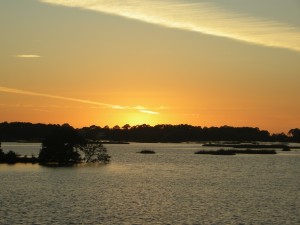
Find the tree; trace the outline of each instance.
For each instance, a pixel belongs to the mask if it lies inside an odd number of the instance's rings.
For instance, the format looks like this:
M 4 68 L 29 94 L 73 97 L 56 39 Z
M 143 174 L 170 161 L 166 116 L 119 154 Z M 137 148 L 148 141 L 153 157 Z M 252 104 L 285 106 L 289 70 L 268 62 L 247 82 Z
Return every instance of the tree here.
M 120 130 L 120 126 L 119 125 L 115 125 L 113 128 L 113 130 Z
M 17 154 L 15 152 L 11 151 L 10 151 L 5 155 L 5 159 L 7 163 L 12 164 L 16 163 L 17 159 Z
M 101 162 L 106 163 L 110 161 L 110 157 L 107 153 L 107 149 L 103 145 L 99 143 L 95 144 L 87 144 L 86 140 L 82 138 L 74 128 L 67 124 L 65 124 L 58 128 L 42 142 L 42 148 L 39 154 L 39 162 L 42 164 L 53 164 L 51 163 L 62 165 L 74 164 L 84 162 L 90 163 L 91 162 Z
M 128 124 L 126 124 L 121 128 L 125 130 L 129 130 L 131 126 Z
M 110 157 L 107 152 L 107 149 L 100 143 L 98 144 L 94 144 L 80 145 L 78 146 L 79 150 L 83 153 L 85 157 L 84 158 L 87 163 L 96 162 L 101 162 L 106 163 L 110 161 Z
M 296 128 L 295 129 L 291 129 L 288 133 L 289 136 L 291 136 L 292 140 L 300 142 L 300 129 Z
M 39 162 L 43 164 L 53 163 L 62 164 L 72 164 L 80 162 L 81 158 L 79 153 L 75 147 L 76 145 L 85 144 L 85 139 L 81 138 L 74 128 L 68 125 L 64 125 L 54 130 L 54 132 L 45 138 L 45 139 L 42 143 L 42 148 L 39 154 Z

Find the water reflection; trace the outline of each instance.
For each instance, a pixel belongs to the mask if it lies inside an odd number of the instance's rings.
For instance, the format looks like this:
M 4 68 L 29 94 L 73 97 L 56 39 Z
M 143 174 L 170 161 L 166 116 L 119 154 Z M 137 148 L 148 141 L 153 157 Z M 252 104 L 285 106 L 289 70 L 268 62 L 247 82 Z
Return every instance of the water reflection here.
M 1 202 L 0 209 L 0 224 L 295 224 L 299 223 L 300 217 L 299 212 L 300 204 L 297 200 L 300 184 L 300 171 L 299 164 L 300 154 L 296 151 L 282 153 L 275 155 L 237 155 L 232 157 L 194 155 L 193 153 L 201 147 L 199 144 L 136 144 L 126 145 L 107 145 L 109 153 L 112 157 L 112 162 L 104 166 L 87 166 L 58 168 L 44 167 L 29 164 L 5 165 L 0 165 L 0 196 Z M 144 148 L 152 149 L 157 153 L 153 155 L 146 155 L 135 153 Z

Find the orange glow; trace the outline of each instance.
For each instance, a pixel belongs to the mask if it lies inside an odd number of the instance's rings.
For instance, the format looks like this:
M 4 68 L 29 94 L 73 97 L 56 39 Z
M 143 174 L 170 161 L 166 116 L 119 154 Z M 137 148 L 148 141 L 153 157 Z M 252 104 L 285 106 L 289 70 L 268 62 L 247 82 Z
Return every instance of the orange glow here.
M 119 119 L 119 123 L 117 124 L 128 124 L 132 125 L 143 124 L 155 125 L 157 121 L 157 117 L 160 117 L 156 115 L 147 114 L 138 112 L 127 112 L 129 113 L 124 113 L 124 115 L 123 117 Z
M 137 4 L 132 15 L 126 17 L 141 16 L 135 20 L 119 17 L 120 13 L 106 14 L 100 11 L 78 10 L 79 8 L 59 7 L 42 2 L 72 2 L 64 1 L 39 0 L 41 1 L 24 1 L 20 6 L 11 1 L 0 1 L 3 18 L 0 22 L 2 28 L 1 41 L 0 63 L 0 95 L 0 122 L 6 121 L 11 122 L 16 121 L 38 123 L 68 123 L 75 127 L 96 125 L 103 126 L 150 124 L 189 124 L 197 126 L 250 126 L 268 130 L 272 132 L 286 132 L 293 128 L 300 127 L 300 94 L 299 90 L 300 76 L 300 52 L 287 50 L 298 49 L 299 41 L 295 35 L 300 33 L 297 7 L 291 1 L 280 5 L 289 10 L 280 10 L 280 15 L 276 15 L 277 9 L 273 13 L 268 4 L 250 2 L 266 16 L 258 15 L 243 3 L 233 5 L 219 1 L 212 1 L 218 8 L 207 8 L 209 14 L 201 13 L 206 8 L 187 7 L 191 12 L 180 9 L 187 4 L 175 4 L 160 1 L 163 7 L 158 13 L 156 3 L 146 2 L 154 7 L 145 7 L 145 4 Z M 173 25 L 179 29 L 182 25 L 195 24 L 201 29 L 203 21 L 213 21 L 209 25 L 214 30 L 227 29 L 221 34 L 205 35 L 200 32 L 191 32 L 187 30 L 173 29 Z M 115 6 L 122 11 L 121 6 L 129 9 L 131 4 L 123 3 Z M 78 0 L 68 4 L 76 3 L 97 8 L 95 4 L 90 5 Z M 215 19 L 199 20 L 202 15 Z M 149 19 L 166 18 L 158 23 Z M 245 40 L 256 44 L 250 44 L 237 40 Z M 232 34 L 227 38 L 222 37 L 228 33 Z M 265 47 L 270 45 L 284 48 Z M 289 26 L 278 26 L 285 23 Z M 278 35 L 282 30 L 287 32 Z M 277 37 L 282 40 L 276 43 Z M 259 8 L 263 5 L 269 8 Z M 233 13 L 227 15 L 228 10 Z M 174 19 L 175 24 L 169 22 Z

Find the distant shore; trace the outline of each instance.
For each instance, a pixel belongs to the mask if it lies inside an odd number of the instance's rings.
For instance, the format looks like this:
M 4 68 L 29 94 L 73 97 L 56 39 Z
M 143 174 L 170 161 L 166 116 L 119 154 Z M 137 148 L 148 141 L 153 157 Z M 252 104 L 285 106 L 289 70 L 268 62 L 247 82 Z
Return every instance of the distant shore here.
M 74 128 L 66 123 L 61 125 L 57 124 L 45 124 L 39 123 L 37 124 L 21 122 L 2 122 L 0 125 L 0 141 L 19 141 L 31 143 L 42 142 L 44 138 L 58 128 L 72 128 L 83 138 L 91 142 L 105 142 L 105 144 L 124 144 L 129 142 L 152 143 L 171 143 L 194 142 L 201 142 L 208 141 L 216 142 L 218 141 L 242 143 L 249 142 L 278 142 L 282 143 L 287 142 L 295 142 L 300 143 L 300 129 L 296 128 L 290 129 L 288 133 L 284 133 L 272 134 L 266 130 L 261 130 L 256 127 L 234 127 L 230 126 L 212 127 L 208 127 L 194 126 L 187 124 L 169 125 L 171 124 L 160 124 L 153 126 L 145 124 L 131 126 L 128 124 L 121 126 L 107 127 L 109 126 L 102 127 L 94 125 L 88 127 Z

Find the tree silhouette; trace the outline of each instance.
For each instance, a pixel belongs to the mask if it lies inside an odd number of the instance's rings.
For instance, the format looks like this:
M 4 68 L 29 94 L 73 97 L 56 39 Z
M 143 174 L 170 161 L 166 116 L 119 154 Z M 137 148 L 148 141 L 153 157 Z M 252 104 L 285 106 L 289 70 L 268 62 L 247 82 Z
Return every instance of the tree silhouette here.
M 290 135 L 293 141 L 295 141 L 300 142 L 300 129 L 296 128 L 295 129 L 291 129 L 288 133 L 288 135 Z
M 69 165 L 83 162 L 92 163 L 97 162 L 106 163 L 110 161 L 110 157 L 107 153 L 107 149 L 100 143 L 92 144 L 87 144 L 86 140 L 79 135 L 79 132 L 69 125 L 65 124 L 58 128 L 42 142 L 42 148 L 39 154 L 39 162 L 42 164 L 50 164 Z
M 271 141 L 278 141 L 282 142 L 289 141 L 295 141 L 300 142 L 300 129 L 298 128 L 291 129 L 287 136 L 285 133 L 271 134 L 267 131 L 259 129 L 255 127 L 233 127 L 229 126 L 213 127 L 207 127 L 193 126 L 186 124 L 173 125 L 169 124 L 161 124 L 152 126 L 145 124 L 132 126 L 126 124 L 122 127 L 117 126 L 110 128 L 109 126 L 101 127 L 94 125 L 73 130 L 86 139 L 94 141 L 103 140 L 134 142 L 175 142 L 198 141 Z M 4 122 L 0 124 L 0 141 L 14 141 L 18 140 L 37 141 L 41 142 L 54 133 L 60 128 L 67 129 L 71 127 L 69 124 L 60 125 L 54 124 L 35 124 L 19 122 Z
M 66 164 L 70 164 L 77 163 L 81 161 L 80 155 L 75 147 L 77 145 L 81 144 L 85 144 L 84 138 L 81 138 L 76 130 L 67 124 L 66 124 L 56 129 L 53 133 L 46 137 L 42 144 L 42 148 L 39 154 L 39 159 L 40 163 L 44 164 L 51 163 Z
M 129 124 L 125 124 L 122 128 L 122 129 L 126 130 L 130 129 L 131 126 Z
M 101 162 L 106 163 L 110 161 L 110 157 L 107 153 L 107 149 L 101 144 L 99 143 L 100 144 L 95 144 L 79 145 L 78 147 L 81 152 L 83 152 L 85 162 L 89 163 L 93 162 Z
M 12 164 L 16 163 L 17 161 L 17 154 L 15 152 L 11 151 L 10 151 L 5 155 L 5 159 L 7 163 Z

